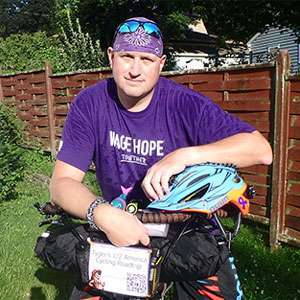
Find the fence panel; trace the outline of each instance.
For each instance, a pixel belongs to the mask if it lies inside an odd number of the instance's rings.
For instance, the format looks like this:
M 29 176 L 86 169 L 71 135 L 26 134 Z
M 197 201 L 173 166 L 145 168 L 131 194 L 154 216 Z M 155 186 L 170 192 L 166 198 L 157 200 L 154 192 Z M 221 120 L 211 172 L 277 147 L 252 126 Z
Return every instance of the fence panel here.
M 287 180 L 287 196 L 285 208 L 284 229 L 279 239 L 285 242 L 294 242 L 300 241 L 300 76 L 294 76 L 290 78 L 290 96 L 289 125 L 288 148 Z
M 227 111 L 235 115 L 241 119 L 251 124 L 261 132 L 272 142 L 272 122 L 273 114 L 271 110 L 272 103 L 274 102 L 272 89 L 274 89 L 274 67 L 269 65 L 258 66 L 255 68 L 243 68 L 221 71 L 196 73 L 177 75 L 166 75 L 171 79 L 207 96 L 212 98 L 217 104 Z M 245 179 L 256 187 L 257 195 L 251 202 L 250 210 L 251 218 L 265 222 L 268 222 L 270 215 L 270 196 L 271 168 L 266 166 L 257 166 L 242 169 L 241 171 Z
M 69 109 L 70 105 L 74 98 L 83 88 L 87 87 L 96 83 L 100 80 L 111 76 L 111 72 L 108 68 L 107 70 L 102 70 L 92 71 L 84 73 L 72 73 L 56 75 L 51 76 L 53 98 L 55 127 L 55 141 L 56 149 L 58 148 L 58 144 L 61 137 L 62 132 L 65 119 Z
M 9 105 L 14 106 L 17 110 L 18 116 L 24 121 L 26 128 L 26 135 L 27 139 L 41 145 L 43 149 L 50 150 L 49 130 L 48 129 L 49 121 L 47 107 L 47 99 L 46 92 L 47 94 L 45 71 L 43 70 L 11 75 L 2 75 L 1 78 L 2 101 L 4 101 Z

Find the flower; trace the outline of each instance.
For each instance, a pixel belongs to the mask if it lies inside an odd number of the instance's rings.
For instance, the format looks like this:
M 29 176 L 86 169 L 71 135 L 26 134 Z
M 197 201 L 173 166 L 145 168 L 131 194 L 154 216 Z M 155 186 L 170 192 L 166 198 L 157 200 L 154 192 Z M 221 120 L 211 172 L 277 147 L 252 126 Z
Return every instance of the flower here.
M 125 41 L 134 46 L 146 46 L 150 44 L 151 40 L 150 36 L 148 35 L 142 27 L 139 27 L 135 32 L 131 33 L 125 34 L 124 39 Z

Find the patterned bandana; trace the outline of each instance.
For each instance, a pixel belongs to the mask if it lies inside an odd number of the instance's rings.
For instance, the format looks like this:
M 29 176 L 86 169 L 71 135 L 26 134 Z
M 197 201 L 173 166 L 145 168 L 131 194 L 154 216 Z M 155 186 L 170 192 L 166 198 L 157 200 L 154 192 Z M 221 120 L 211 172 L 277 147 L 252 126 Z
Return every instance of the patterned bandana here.
M 160 31 L 157 25 L 152 21 L 148 19 L 141 17 L 134 17 L 126 20 L 120 24 L 115 33 L 113 46 L 113 50 L 118 52 L 125 51 L 131 51 L 144 52 L 151 53 L 159 57 L 163 56 L 163 45 L 162 36 Z

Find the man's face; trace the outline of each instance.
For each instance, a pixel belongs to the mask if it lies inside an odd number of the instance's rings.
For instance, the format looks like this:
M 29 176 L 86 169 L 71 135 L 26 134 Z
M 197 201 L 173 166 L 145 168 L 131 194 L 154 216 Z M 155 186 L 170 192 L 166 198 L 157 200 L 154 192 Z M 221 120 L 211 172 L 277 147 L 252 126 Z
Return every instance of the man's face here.
M 160 58 L 153 54 L 149 53 L 128 51 L 129 52 L 115 52 L 109 47 L 108 52 L 109 58 L 112 69 L 114 79 L 117 85 L 119 95 L 123 101 L 133 101 L 131 102 L 142 100 L 151 93 L 159 78 L 160 73 L 165 63 L 165 56 Z

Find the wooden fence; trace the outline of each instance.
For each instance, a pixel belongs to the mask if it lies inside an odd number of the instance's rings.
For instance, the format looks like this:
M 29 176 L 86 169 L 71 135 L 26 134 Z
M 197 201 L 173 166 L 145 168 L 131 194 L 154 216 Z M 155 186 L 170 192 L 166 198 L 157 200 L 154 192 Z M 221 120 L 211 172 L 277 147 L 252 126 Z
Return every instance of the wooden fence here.
M 281 51 L 275 63 L 256 65 L 248 65 L 204 71 L 184 72 L 170 72 L 163 75 L 210 97 L 223 108 L 255 126 L 270 142 L 273 148 L 274 156 L 274 162 L 272 166 L 259 165 L 242 169 L 243 177 L 256 187 L 257 195 L 251 203 L 250 219 L 270 225 L 270 246 L 275 247 L 281 242 L 292 243 L 300 246 L 300 77 L 289 76 L 289 57 L 287 51 Z M 111 75 L 111 71 L 106 69 L 64 74 L 52 74 L 50 66 L 46 65 L 45 69 L 37 71 L 0 76 L 0 101 L 4 101 L 17 108 L 19 117 L 26 123 L 26 131 L 28 138 L 41 144 L 44 150 L 51 151 L 55 156 L 65 119 L 71 102 L 81 89 L 93 84 Z

